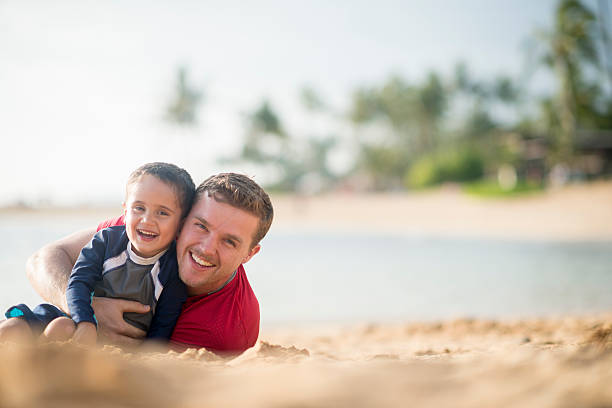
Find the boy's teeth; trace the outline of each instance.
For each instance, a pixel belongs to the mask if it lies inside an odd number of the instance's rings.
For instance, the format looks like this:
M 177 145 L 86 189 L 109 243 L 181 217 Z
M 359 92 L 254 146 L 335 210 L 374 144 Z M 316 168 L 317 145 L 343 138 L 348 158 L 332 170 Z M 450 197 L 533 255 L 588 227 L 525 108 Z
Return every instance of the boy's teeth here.
M 192 257 L 196 263 L 200 264 L 199 265 L 205 266 L 207 267 L 212 266 L 214 265 L 202 259 L 195 255 L 196 254 L 191 253 Z
M 155 236 L 156 234 L 151 232 L 140 230 L 139 232 L 144 235 L 151 236 Z

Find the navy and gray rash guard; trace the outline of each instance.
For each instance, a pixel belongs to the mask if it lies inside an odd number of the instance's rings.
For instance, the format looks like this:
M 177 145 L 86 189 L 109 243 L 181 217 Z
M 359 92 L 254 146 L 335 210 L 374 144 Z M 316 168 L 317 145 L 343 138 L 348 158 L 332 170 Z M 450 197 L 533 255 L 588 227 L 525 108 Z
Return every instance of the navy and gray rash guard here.
M 136 301 L 151 307 L 150 312 L 142 314 L 138 313 L 124 313 L 124 319 L 129 323 L 147 332 L 147 338 L 169 339 L 187 296 L 186 286 L 179 280 L 176 256 L 176 247 L 174 241 L 167 250 L 151 258 L 141 258 L 133 252 L 124 226 L 115 226 L 101 230 L 95 234 L 93 238 L 82 250 L 72 271 L 69 281 L 66 295 L 71 316 L 75 323 L 86 322 L 97 324 L 91 304 L 91 297 L 96 296 L 118 298 Z

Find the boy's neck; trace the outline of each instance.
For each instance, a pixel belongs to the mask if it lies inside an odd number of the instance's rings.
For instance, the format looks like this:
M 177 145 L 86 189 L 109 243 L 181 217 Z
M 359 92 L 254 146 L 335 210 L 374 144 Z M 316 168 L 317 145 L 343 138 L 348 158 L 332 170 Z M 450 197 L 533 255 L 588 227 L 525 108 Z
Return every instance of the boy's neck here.
M 144 257 L 137 254 L 134 250 L 130 242 L 127 249 L 131 260 L 139 264 L 146 265 L 153 264 L 159 260 L 165 253 L 168 249 L 168 247 L 149 257 Z

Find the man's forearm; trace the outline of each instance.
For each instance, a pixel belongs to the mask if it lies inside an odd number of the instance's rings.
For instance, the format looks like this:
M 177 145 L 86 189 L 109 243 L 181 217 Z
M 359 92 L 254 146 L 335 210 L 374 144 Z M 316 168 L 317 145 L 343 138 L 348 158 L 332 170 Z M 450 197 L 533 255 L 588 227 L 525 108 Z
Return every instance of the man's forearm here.
M 67 237 L 45 246 L 32 255 L 28 260 L 26 266 L 26 273 L 29 280 L 34 289 L 44 300 L 55 305 L 68 312 L 65 293 L 70 273 L 81 249 L 91 238 L 95 232 L 95 229 L 78 232 Z
M 69 276 L 72 268 L 69 257 L 65 252 L 47 247 L 43 247 L 29 258 L 26 265 L 26 273 L 30 283 L 38 294 L 46 301 L 59 307 L 66 312 L 68 311 L 65 294 Z

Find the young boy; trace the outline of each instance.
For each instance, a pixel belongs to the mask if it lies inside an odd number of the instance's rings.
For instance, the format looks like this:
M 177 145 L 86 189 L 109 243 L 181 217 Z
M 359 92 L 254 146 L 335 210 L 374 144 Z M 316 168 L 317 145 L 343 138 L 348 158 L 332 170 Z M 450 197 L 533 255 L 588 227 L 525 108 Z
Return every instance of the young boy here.
M 111 297 L 137 301 L 150 306 L 150 313 L 125 313 L 124 318 L 127 322 L 147 332 L 147 338 L 169 339 L 187 295 L 186 288 L 178 276 L 175 241 L 183 220 L 189 211 L 195 194 L 195 185 L 186 171 L 172 164 L 155 162 L 143 165 L 132 173 L 127 182 L 124 209 L 125 226 L 109 227 L 98 232 L 82 250 L 72 271 L 68 285 L 66 295 L 71 318 L 56 307 L 48 304 L 39 305 L 32 311 L 23 304 L 12 307 L 5 313 L 8 320 L 0 324 L 0 340 L 12 338 L 25 332 L 34 334 L 43 331 L 43 336 L 50 340 L 66 340 L 72 338 L 77 342 L 90 345 L 95 344 L 97 339 L 95 315 L 90 303 L 93 296 Z

